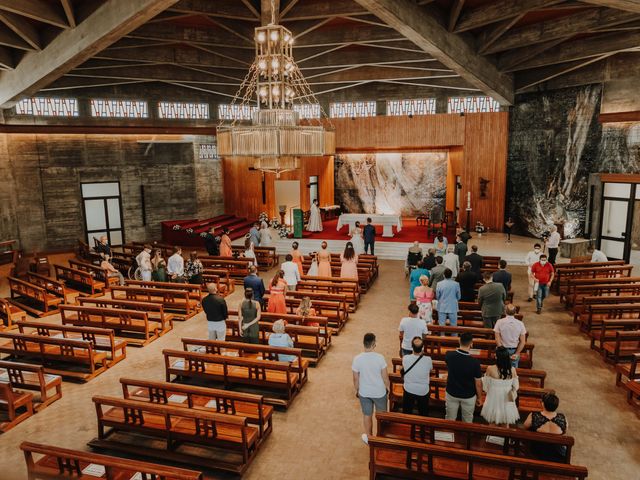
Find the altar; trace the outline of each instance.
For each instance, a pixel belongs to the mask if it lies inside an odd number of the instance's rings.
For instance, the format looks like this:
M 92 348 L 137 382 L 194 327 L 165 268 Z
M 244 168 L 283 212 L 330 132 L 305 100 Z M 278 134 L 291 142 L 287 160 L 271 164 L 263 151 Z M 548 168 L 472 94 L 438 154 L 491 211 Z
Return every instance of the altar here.
M 383 225 L 383 237 L 393 237 L 393 226 L 396 226 L 397 231 L 402 231 L 402 218 L 398 215 L 372 214 L 343 214 L 338 217 L 337 230 L 340 230 L 344 225 L 348 225 L 350 233 L 355 227 L 356 221 L 359 221 L 362 229 L 367 224 L 367 218 L 371 218 L 373 225 Z

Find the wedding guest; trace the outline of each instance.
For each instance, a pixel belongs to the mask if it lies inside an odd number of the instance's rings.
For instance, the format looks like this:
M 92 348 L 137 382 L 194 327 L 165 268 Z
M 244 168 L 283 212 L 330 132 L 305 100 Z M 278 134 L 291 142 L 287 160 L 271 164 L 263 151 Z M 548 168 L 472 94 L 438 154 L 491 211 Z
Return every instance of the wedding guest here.
M 401 344 L 401 356 L 412 354 L 412 348 L 411 344 L 413 339 L 417 337 L 421 338 L 429 333 L 426 322 L 422 319 L 418 318 L 419 308 L 416 304 L 411 303 L 408 307 L 409 316 L 401 319 L 399 326 L 399 337 Z
M 321 216 L 321 212 L 319 207 L 319 203 L 316 198 L 312 203 L 310 208 L 310 212 L 309 221 L 307 225 L 307 230 L 311 232 L 321 232 L 323 229 Z
M 265 288 L 263 280 L 258 276 L 257 272 L 257 268 L 254 264 L 249 267 L 249 275 L 243 278 L 243 285 L 245 290 L 250 288 L 253 292 L 253 298 L 263 306 L 263 297 L 265 292 Z
M 154 251 L 154 256 L 151 260 L 152 268 L 152 281 L 165 282 L 167 281 L 167 274 L 166 272 L 167 266 L 165 261 L 162 257 L 162 252 L 159 248 Z
M 480 414 L 487 422 L 507 427 L 515 423 L 519 420 L 520 416 L 517 406 L 515 402 L 519 385 L 518 375 L 515 368 L 512 366 L 509 351 L 505 348 L 500 346 L 495 350 L 496 358 L 496 364 L 488 366 L 482 380 L 483 389 L 486 393 L 484 404 Z
M 208 295 L 203 298 L 202 302 L 202 306 L 207 318 L 208 332 L 208 336 L 209 340 L 219 340 L 224 341 L 226 337 L 226 321 L 228 317 L 228 310 L 226 302 L 224 298 L 218 294 L 217 286 L 211 282 L 207 284 Z
M 461 301 L 468 302 L 474 302 L 476 299 L 475 286 L 479 279 L 475 272 L 472 271 L 470 262 L 465 261 L 462 266 L 462 270 L 456 279 L 460 286 L 461 294 Z
M 560 240 L 561 242 L 561 237 L 557 230 L 557 227 L 554 225 L 550 227 L 550 235 L 545 241 L 548 251 L 548 260 L 551 265 L 555 266 Z
M 299 264 L 295 263 L 291 254 L 287 254 L 285 258 L 285 262 L 281 263 L 281 269 L 284 273 L 284 279 L 287 285 L 287 290 L 291 291 L 295 290 L 297 285 L 301 278 L 299 268 Z
M 254 245 L 251 241 L 250 237 L 247 236 L 245 239 L 245 250 L 243 254 L 245 258 L 251 259 L 253 265 L 258 266 L 258 264 L 256 256 L 254 249 Z
M 502 284 L 493 282 L 491 273 L 485 272 L 483 275 L 484 285 L 479 288 L 478 295 L 478 302 L 481 308 L 484 328 L 494 328 L 497 321 L 502 315 L 504 311 L 504 303 L 506 300 L 506 293 Z
M 299 249 L 299 245 L 298 242 L 293 242 L 292 246 L 292 250 L 290 253 L 291 257 L 292 255 L 292 260 L 297 266 L 299 271 L 299 275 L 302 276 L 303 274 L 303 257 Z
M 535 278 L 531 271 L 533 265 L 538 262 L 542 253 L 540 243 L 535 243 L 533 250 L 528 252 L 525 258 L 525 264 L 527 265 L 528 285 L 528 297 L 527 301 L 531 302 L 533 298 L 534 292 Z
M 423 262 L 424 268 L 428 269 L 426 270 L 431 270 L 432 268 L 436 266 L 436 260 L 435 249 L 431 248 L 429 248 L 427 252 L 427 256 L 424 257 Z
M 323 241 L 321 244 L 321 250 L 317 253 L 318 263 L 318 277 L 332 277 L 331 259 L 331 255 L 327 248 L 327 242 Z
M 345 278 L 358 280 L 358 274 L 357 267 L 358 257 L 355 252 L 352 242 L 347 242 L 344 252 L 341 254 L 340 259 L 342 265 L 340 277 Z
M 215 235 L 215 228 L 212 226 L 209 231 L 206 235 L 204 239 L 205 247 L 209 256 L 220 256 L 220 237 Z
M 318 327 L 319 323 L 306 320 L 306 317 L 312 317 L 317 315 L 316 311 L 313 307 L 310 297 L 303 297 L 298 307 L 295 312 L 295 314 L 303 317 L 304 319 L 303 324 L 306 326 L 311 326 Z
M 496 345 L 506 348 L 511 356 L 511 361 L 514 368 L 518 367 L 520 359 L 520 355 L 526 344 L 526 338 L 527 332 L 523 322 L 515 318 L 518 308 L 512 304 L 508 304 L 505 308 L 506 316 L 497 321 L 494 328 Z
M 477 245 L 472 245 L 471 250 L 473 252 L 465 257 L 465 261 L 468 261 L 471 265 L 471 269 L 480 279 L 482 274 L 481 269 L 483 265 L 483 257 L 477 253 L 478 249 Z
M 555 275 L 555 271 L 553 265 L 547 261 L 547 255 L 542 254 L 539 261 L 532 266 L 531 271 L 537 285 L 537 290 L 534 285 L 534 290 L 536 290 L 536 313 L 540 314 L 542 310 L 544 300 L 549 294 L 549 290 Z
M 407 257 L 405 263 L 405 272 L 408 274 L 422 261 L 423 255 L 422 249 L 418 241 L 414 241 L 413 245 L 408 249 Z
M 108 278 L 114 277 L 119 279 L 119 285 L 122 286 L 126 283 L 125 282 L 123 274 L 113 266 L 110 262 L 111 256 L 105 253 L 101 262 L 100 267 L 104 269 Z
M 294 348 L 294 343 L 290 335 L 286 333 L 286 328 L 284 320 L 280 319 L 275 321 L 272 326 L 273 333 L 270 334 L 268 340 L 268 345 L 275 347 Z M 280 354 L 279 352 L 278 357 L 278 361 L 283 362 L 292 362 L 298 358 L 294 355 Z
M 444 274 L 445 279 L 439 282 L 436 289 L 436 295 L 438 315 L 438 325 L 448 325 L 457 326 L 457 317 L 459 308 L 458 303 L 461 297 L 459 284 L 451 279 L 452 273 L 450 269 L 445 269 Z
M 429 394 L 430 373 L 432 369 L 432 361 L 431 357 L 424 355 L 424 346 L 422 337 L 417 336 L 411 340 L 412 353 L 406 355 L 402 358 L 403 386 L 403 397 L 402 412 L 406 414 L 413 414 L 416 403 L 419 416 L 428 416 Z
M 446 403 L 446 420 L 456 420 L 460 409 L 462 422 L 472 423 L 475 407 L 482 405 L 482 375 L 480 362 L 470 354 L 473 342 L 473 334 L 466 332 L 459 336 L 459 346 L 457 350 L 448 351 L 445 355 L 445 361 L 447 365 L 447 382 L 445 399 Z
M 223 228 L 223 233 L 221 237 L 220 248 L 220 256 L 225 257 L 233 257 L 231 244 L 231 240 L 229 236 L 229 231 L 227 228 Z
M 506 260 L 499 260 L 499 270 L 493 273 L 493 281 L 497 283 L 501 283 L 505 289 L 507 293 L 511 290 L 512 274 L 506 270 L 507 264 Z
M 108 237 L 104 235 L 99 238 L 99 242 L 98 243 L 95 247 L 94 249 L 97 254 L 104 258 L 105 255 L 108 255 L 110 258 L 112 254 L 111 251 L 111 247 L 108 242 Z
M 272 279 L 270 283 L 268 307 L 267 310 L 270 313 L 274 313 L 283 314 L 287 313 L 285 294 L 288 285 L 284 279 L 284 273 L 281 269 Z
M 553 392 L 549 392 L 542 397 L 543 403 L 543 410 L 540 412 L 533 412 L 529 414 L 524 423 L 524 427 L 531 431 L 542 433 L 558 435 L 563 435 L 567 433 L 568 426 L 568 422 L 564 414 L 557 412 L 559 404 L 559 399 Z M 564 463 L 566 462 L 566 446 L 540 442 L 534 442 L 531 447 L 535 456 L 541 460 Z
M 136 258 L 136 262 L 140 270 L 142 279 L 144 281 L 151 281 L 152 277 L 152 272 L 153 268 L 151 262 L 150 254 L 152 250 L 152 246 L 145 244 L 142 251 L 138 255 Z
M 249 237 L 254 246 L 260 246 L 260 225 L 258 222 L 254 222 L 253 226 L 252 227 L 249 232 Z
M 415 289 L 420 286 L 420 278 L 423 276 L 430 277 L 430 273 L 424 266 L 424 259 L 417 264 L 416 268 L 412 270 L 409 277 L 410 283 L 409 291 L 410 295 L 410 300 L 413 301 L 415 300 Z
M 452 272 L 452 277 L 456 278 L 460 269 L 459 257 L 454 252 L 455 246 L 448 246 L 447 253 L 443 258 L 443 263 L 444 267 L 449 268 Z
M 419 310 L 418 313 L 418 317 L 425 321 L 428 325 L 433 322 L 433 307 L 432 307 L 435 296 L 435 292 L 429 285 L 429 277 L 426 275 L 421 275 L 419 278 L 420 285 L 415 288 L 413 293 L 414 293 L 415 300 Z
M 259 323 L 261 316 L 261 306 L 253 297 L 253 291 L 250 289 L 245 289 L 244 298 L 238 306 L 238 323 L 240 335 L 245 343 L 258 344 L 259 342 Z
M 591 256 L 590 262 L 594 263 L 601 262 L 608 262 L 608 258 L 607 257 L 602 251 L 597 249 L 592 245 L 590 245 L 588 249 L 588 252 Z
M 202 275 L 204 268 L 201 261 L 198 258 L 197 252 L 194 251 L 190 253 L 190 259 L 186 262 L 185 271 L 185 275 L 187 279 L 188 283 L 201 285 L 203 282 Z
M 371 250 L 369 254 L 374 255 L 376 232 L 375 228 L 372 224 L 372 219 L 367 217 L 367 223 L 363 229 L 364 247 L 364 253 L 368 253 L 369 249 Z
M 173 247 L 173 255 L 168 259 L 167 272 L 170 281 L 175 282 L 179 282 L 183 281 L 184 275 L 184 260 L 182 256 L 182 251 L 180 247 Z
M 464 242 L 459 234 L 456 237 L 456 243 L 454 247 L 454 252 L 458 257 L 460 267 L 464 263 L 468 250 L 466 242 Z
M 440 256 L 443 257 L 447 253 L 448 242 L 446 238 L 440 230 L 438 232 L 434 241 L 433 247 L 435 251 L 436 256 Z
M 444 280 L 444 273 L 447 268 L 443 264 L 443 259 L 439 254 L 436 258 L 436 266 L 431 269 L 430 274 L 430 278 L 429 285 L 435 290 L 437 289 L 437 285 L 440 281 Z

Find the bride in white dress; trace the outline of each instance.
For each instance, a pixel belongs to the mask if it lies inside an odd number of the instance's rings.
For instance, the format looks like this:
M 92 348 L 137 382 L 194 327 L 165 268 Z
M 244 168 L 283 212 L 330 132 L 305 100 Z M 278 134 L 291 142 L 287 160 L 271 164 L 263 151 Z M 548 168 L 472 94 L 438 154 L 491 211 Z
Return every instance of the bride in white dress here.
M 323 229 L 320 210 L 317 198 L 313 202 L 310 208 L 310 214 L 309 221 L 307 226 L 307 230 L 311 232 L 321 232 Z
M 360 226 L 360 222 L 356 222 L 354 228 L 351 233 L 351 242 L 355 251 L 356 255 L 364 254 L 364 242 L 362 234 L 363 232 Z
M 486 397 L 482 408 L 481 415 L 487 422 L 499 425 L 506 425 L 515 424 L 520 417 L 515 400 L 519 386 L 519 382 L 516 369 L 512 367 L 509 351 L 503 347 L 496 348 L 496 365 L 492 365 L 488 367 L 485 374 L 482 379 L 483 389 L 486 393 Z
M 267 222 L 263 220 L 261 224 L 259 232 L 260 236 L 260 246 L 265 247 L 272 246 L 272 240 L 271 231 L 269 226 Z
M 307 276 L 318 276 L 318 269 L 317 254 L 318 253 L 315 252 L 311 253 L 312 262 L 310 267 L 308 271 L 307 272 Z

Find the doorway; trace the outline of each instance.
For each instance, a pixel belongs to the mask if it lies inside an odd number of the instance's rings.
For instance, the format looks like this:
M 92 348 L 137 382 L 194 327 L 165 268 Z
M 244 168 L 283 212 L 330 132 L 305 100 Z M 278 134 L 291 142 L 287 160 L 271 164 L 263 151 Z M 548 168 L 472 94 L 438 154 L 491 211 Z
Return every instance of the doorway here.
M 288 225 L 292 225 L 292 210 L 295 208 L 300 208 L 300 180 L 275 180 L 274 184 L 275 192 L 275 202 L 278 213 L 285 211 L 285 223 Z
M 102 236 L 107 236 L 110 245 L 114 246 L 118 246 L 123 244 L 125 240 L 122 213 L 122 209 L 119 182 L 97 182 L 95 183 L 81 183 L 81 190 L 82 196 L 85 227 L 85 233 L 87 241 L 90 246 L 94 246 L 94 239 L 98 239 Z
M 320 203 L 319 196 L 318 180 L 318 176 L 310 176 L 309 179 L 309 206 L 311 206 L 312 205 L 314 200 L 318 200 L 318 203 Z

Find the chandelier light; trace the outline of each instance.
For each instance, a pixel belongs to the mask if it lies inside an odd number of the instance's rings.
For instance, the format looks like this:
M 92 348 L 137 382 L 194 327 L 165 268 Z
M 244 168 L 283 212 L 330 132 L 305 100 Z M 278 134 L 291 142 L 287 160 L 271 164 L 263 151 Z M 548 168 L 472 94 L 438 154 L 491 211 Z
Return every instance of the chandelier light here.
M 293 58 L 294 37 L 288 29 L 275 23 L 273 18 L 269 25 L 255 28 L 255 59 L 231 104 L 231 112 L 247 110 L 252 111 L 250 124 L 242 123 L 235 115 L 229 124 L 222 120 L 217 128 L 217 146 L 219 155 L 229 157 L 255 157 L 254 168 L 279 175 L 285 171 L 299 168 L 299 157 L 311 157 L 335 154 L 335 133 L 331 124 L 327 129 L 319 118 L 302 123 L 298 111 L 294 110 L 294 106 L 313 105 L 318 102 Z

